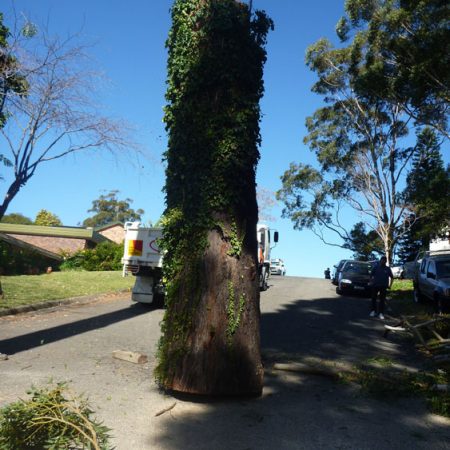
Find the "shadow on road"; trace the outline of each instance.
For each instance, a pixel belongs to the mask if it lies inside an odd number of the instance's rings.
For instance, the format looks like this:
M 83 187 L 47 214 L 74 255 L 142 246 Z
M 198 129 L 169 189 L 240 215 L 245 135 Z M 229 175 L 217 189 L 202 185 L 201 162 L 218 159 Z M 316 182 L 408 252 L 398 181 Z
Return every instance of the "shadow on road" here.
M 76 321 L 50 328 L 18 336 L 8 339 L 0 340 L 0 353 L 4 353 L 10 355 L 64 339 L 93 330 L 102 328 L 121 321 L 127 320 L 142 314 L 148 313 L 151 308 L 146 305 L 134 304 L 131 306 L 127 306 L 120 310 Z
M 421 399 L 411 398 L 383 401 L 372 399 L 362 394 L 356 386 L 347 385 L 325 378 L 270 370 L 271 363 L 277 361 L 283 362 L 311 357 L 318 357 L 333 361 L 345 361 L 351 364 L 381 356 L 401 359 L 405 364 L 417 362 L 416 356 L 403 341 L 386 340 L 382 336 L 383 326 L 380 321 L 369 319 L 369 300 L 364 298 L 336 297 L 330 291 L 330 298 L 289 301 L 273 312 L 263 314 L 261 320 L 261 340 L 266 369 L 264 395 L 256 399 L 241 399 L 204 403 L 177 404 L 173 410 L 157 419 L 158 431 L 148 441 L 148 448 L 181 449 L 353 449 L 442 449 L 446 448 L 450 438 L 448 423 L 432 422 Z

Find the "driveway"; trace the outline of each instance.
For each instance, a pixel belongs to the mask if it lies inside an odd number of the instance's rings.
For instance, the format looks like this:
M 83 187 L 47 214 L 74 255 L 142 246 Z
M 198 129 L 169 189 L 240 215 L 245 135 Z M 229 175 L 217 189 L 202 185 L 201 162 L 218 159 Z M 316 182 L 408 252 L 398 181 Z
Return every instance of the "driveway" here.
M 395 359 L 403 367 L 415 370 L 420 363 L 407 342 L 391 336 L 387 340 L 382 337 L 383 325 L 377 320 L 369 319 L 368 299 L 337 296 L 329 280 L 273 276 L 269 290 L 261 295 L 261 338 L 266 371 L 264 392 L 260 398 L 203 402 L 194 402 L 171 397 L 159 391 L 151 374 L 155 364 L 155 352 L 163 311 L 132 304 L 126 296 L 80 306 L 73 305 L 48 311 L 0 319 L 0 351 L 11 355 L 9 360 L 0 362 L 0 405 L 25 396 L 26 389 L 32 384 L 40 385 L 50 380 L 68 380 L 75 391 L 88 393 L 98 415 L 112 430 L 117 450 L 164 449 L 220 449 L 450 449 L 450 421 L 428 413 L 422 400 L 414 398 L 402 399 L 391 402 L 372 399 L 361 393 L 357 387 L 338 383 L 328 378 L 271 370 L 272 363 L 302 360 L 313 357 L 348 364 L 360 363 L 379 356 Z M 138 351 L 150 356 L 147 364 L 137 365 L 111 358 L 112 352 L 119 349 Z M 171 410 L 161 415 L 155 414 L 175 404 Z

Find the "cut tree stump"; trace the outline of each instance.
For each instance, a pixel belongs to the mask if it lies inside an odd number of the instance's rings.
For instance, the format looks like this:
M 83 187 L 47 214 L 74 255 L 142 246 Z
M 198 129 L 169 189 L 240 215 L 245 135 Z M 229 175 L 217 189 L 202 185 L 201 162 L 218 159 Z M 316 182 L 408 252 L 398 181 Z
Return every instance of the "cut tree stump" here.
M 113 358 L 114 358 L 126 361 L 137 364 L 142 364 L 147 363 L 148 359 L 147 355 L 137 352 L 127 351 L 121 350 L 117 350 L 112 353 Z

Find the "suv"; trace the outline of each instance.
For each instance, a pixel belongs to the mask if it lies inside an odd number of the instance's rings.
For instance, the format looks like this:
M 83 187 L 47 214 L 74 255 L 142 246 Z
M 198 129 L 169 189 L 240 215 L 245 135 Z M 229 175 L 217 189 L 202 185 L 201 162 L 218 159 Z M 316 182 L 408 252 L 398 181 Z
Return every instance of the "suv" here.
M 413 282 L 414 286 L 414 302 L 421 302 L 427 299 L 433 302 L 437 311 L 441 313 L 444 309 L 450 305 L 450 250 L 438 251 L 426 252 L 422 259 L 417 262 L 416 269 Z

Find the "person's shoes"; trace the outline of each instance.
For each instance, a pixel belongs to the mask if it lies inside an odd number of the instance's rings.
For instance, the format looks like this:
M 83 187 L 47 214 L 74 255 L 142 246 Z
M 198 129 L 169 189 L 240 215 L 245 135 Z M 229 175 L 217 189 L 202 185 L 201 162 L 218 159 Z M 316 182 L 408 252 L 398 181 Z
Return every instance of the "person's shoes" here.
M 383 314 L 381 312 L 378 316 L 378 317 L 380 320 L 384 320 L 385 318 Z
M 370 317 L 375 317 L 376 316 L 376 312 L 375 311 L 371 311 L 370 313 Z

